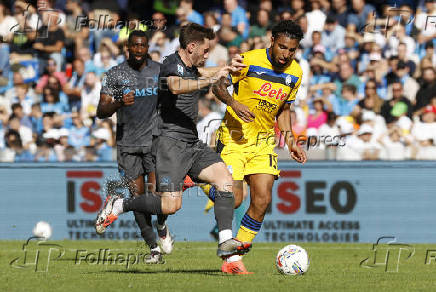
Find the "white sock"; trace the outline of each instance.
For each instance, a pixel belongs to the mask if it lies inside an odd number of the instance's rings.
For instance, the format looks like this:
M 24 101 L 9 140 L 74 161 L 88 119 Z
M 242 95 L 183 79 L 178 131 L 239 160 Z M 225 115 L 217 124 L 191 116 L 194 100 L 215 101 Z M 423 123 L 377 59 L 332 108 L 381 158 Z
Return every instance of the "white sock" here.
M 242 256 L 238 255 L 234 255 L 229 257 L 225 260 L 230 263 L 233 262 L 234 262 L 242 260 Z
M 119 199 L 118 199 L 114 202 L 112 212 L 113 214 L 118 216 L 118 215 L 123 213 L 124 212 L 123 207 L 123 199 L 121 198 Z
M 230 229 L 224 229 L 226 230 L 219 231 L 219 244 L 220 244 L 225 241 L 232 238 L 233 237 L 232 232 L 232 230 Z
M 161 250 L 159 246 L 156 247 L 150 250 L 152 252 L 157 252 L 161 253 Z

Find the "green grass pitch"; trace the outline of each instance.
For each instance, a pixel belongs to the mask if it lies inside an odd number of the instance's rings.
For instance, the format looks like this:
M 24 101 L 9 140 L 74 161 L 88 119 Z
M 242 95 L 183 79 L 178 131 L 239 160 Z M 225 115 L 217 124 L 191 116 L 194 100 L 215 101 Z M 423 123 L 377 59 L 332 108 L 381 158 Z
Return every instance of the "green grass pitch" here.
M 310 269 L 304 276 L 285 276 L 278 273 L 275 267 L 275 256 L 278 250 L 283 247 L 285 243 L 256 243 L 248 255 L 244 257 L 245 266 L 255 274 L 237 276 L 225 275 L 220 272 L 220 259 L 216 257 L 216 243 L 176 242 L 173 254 L 165 257 L 167 263 L 160 265 L 146 265 L 142 263 L 133 263 L 127 268 L 122 259 L 129 254 L 135 255 L 146 252 L 143 244 L 132 241 L 66 241 L 46 242 L 60 245 L 66 252 L 61 258 L 50 261 L 47 268 L 45 260 L 48 256 L 48 246 L 27 246 L 28 255 L 24 266 L 22 246 L 24 242 L 16 241 L 0 241 L 0 291 L 124 291 L 285 291 L 389 291 L 434 290 L 436 286 L 436 246 L 414 244 L 410 246 L 415 249 L 414 255 L 407 259 L 408 250 L 402 251 L 400 257 L 396 256 L 400 249 L 391 250 L 387 268 L 382 264 L 387 250 L 379 250 L 378 265 L 371 268 L 361 267 L 360 263 L 367 257 L 373 262 L 372 244 L 345 244 L 299 243 L 310 255 Z M 96 255 L 99 249 L 109 249 L 112 254 L 122 254 L 117 262 L 101 261 L 97 263 Z M 39 271 L 35 272 L 34 262 L 36 249 L 40 249 L 38 267 Z M 55 258 L 60 254 L 55 246 L 51 256 Z M 77 255 L 82 258 L 80 265 L 76 260 Z M 88 263 L 83 259 L 88 253 Z M 10 264 L 17 258 L 17 262 Z

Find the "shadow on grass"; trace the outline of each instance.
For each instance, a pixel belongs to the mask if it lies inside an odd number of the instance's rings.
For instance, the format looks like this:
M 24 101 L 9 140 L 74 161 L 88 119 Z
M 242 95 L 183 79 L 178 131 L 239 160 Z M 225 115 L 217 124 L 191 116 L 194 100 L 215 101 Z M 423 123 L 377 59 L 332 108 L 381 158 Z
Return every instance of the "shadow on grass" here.
M 156 271 L 154 270 L 146 270 L 133 269 L 129 270 L 107 270 L 102 272 L 109 273 L 131 274 L 200 274 L 212 276 L 228 276 L 224 274 L 219 270 L 215 269 L 192 269 L 194 270 L 186 269 L 169 269 Z

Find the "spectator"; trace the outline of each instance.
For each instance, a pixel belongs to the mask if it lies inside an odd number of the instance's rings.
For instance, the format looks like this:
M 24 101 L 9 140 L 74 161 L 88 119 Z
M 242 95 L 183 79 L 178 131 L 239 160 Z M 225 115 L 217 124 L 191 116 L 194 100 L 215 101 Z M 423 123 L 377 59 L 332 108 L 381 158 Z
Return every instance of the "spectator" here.
M 308 31 L 322 31 L 324 27 L 324 24 L 326 19 L 326 15 L 321 10 L 321 5 L 319 0 L 312 0 L 314 1 L 310 1 L 310 3 L 312 10 L 306 14 L 308 25 Z
M 291 3 L 292 15 L 291 13 L 292 20 L 296 20 L 303 16 L 305 14 L 304 5 L 304 1 L 302 0 L 292 0 Z
M 30 114 L 31 110 L 31 107 L 33 103 L 33 99 L 28 93 L 28 85 L 26 84 L 20 84 L 16 86 L 15 90 L 16 96 L 12 99 L 12 103 L 18 103 L 21 107 L 23 111 L 26 115 Z
M 416 98 L 416 103 L 415 110 L 419 110 L 429 104 L 430 104 L 431 99 L 435 97 L 436 95 L 436 78 L 435 69 L 432 67 L 427 67 L 422 70 L 422 83 L 421 88 L 417 91 Z
M 417 141 L 422 141 L 431 139 L 436 142 L 436 107 L 431 105 L 427 105 L 424 109 L 421 115 L 421 120 L 414 123 L 412 130 L 412 134 Z
M 392 100 L 388 100 L 383 103 L 381 110 L 381 114 L 385 119 L 387 124 L 391 123 L 395 121 L 400 117 L 404 115 L 410 118 L 412 111 L 412 106 L 410 102 L 403 94 L 403 84 L 399 81 L 397 81 L 392 84 Z
M 81 97 L 81 105 L 82 103 L 81 111 L 82 117 L 86 118 L 91 117 L 95 117 L 100 95 L 101 84 L 99 80 L 93 72 L 87 72 L 86 75 Z
M 32 142 L 33 144 L 33 138 L 31 129 L 21 124 L 20 119 L 19 117 L 15 116 L 12 115 L 9 119 L 9 128 L 10 130 L 14 130 L 19 133 L 21 145 L 26 149 L 30 149 Z
M 339 147 L 338 152 L 338 160 L 352 160 L 356 161 L 361 160 L 377 160 L 380 158 L 381 146 L 380 144 L 373 140 L 373 131 L 372 127 L 366 124 L 363 124 L 358 131 L 357 134 L 353 135 L 348 139 L 343 147 Z
M 97 161 L 105 162 L 113 160 L 112 155 L 112 149 L 107 143 L 111 138 L 111 136 L 110 131 L 104 128 L 100 128 L 94 131 L 93 131 L 92 135 L 91 135 L 94 141 L 92 142 L 95 150 L 96 150 L 96 155 L 98 156 Z
M 345 44 L 344 45 L 345 35 L 345 29 L 339 25 L 338 24 L 336 19 L 332 16 L 328 16 L 325 23 L 323 32 L 322 33 L 322 44 L 331 52 L 335 52 L 339 49 L 344 48 Z
M 72 76 L 64 88 L 64 93 L 68 96 L 68 100 L 69 108 L 74 111 L 77 111 L 81 109 L 81 93 L 83 89 L 85 78 L 85 68 L 84 63 L 82 59 L 75 59 L 73 62 L 73 71 Z
M 85 26 L 81 26 L 79 30 L 78 25 L 78 20 L 80 20 L 82 16 L 86 14 L 82 7 L 84 6 L 81 0 L 66 0 L 66 9 L 67 13 L 65 26 L 63 27 L 65 35 L 65 45 L 66 49 L 77 54 L 81 48 L 87 48 L 90 46 L 89 37 L 89 27 Z
M 83 47 L 85 48 L 80 48 L 78 51 L 78 55 L 79 59 L 81 59 L 84 64 L 85 68 L 85 72 L 95 71 L 96 69 L 96 67 L 93 60 L 92 61 L 91 54 L 89 48 L 87 48 Z
M 381 110 L 381 107 L 384 101 L 377 95 L 377 84 L 375 80 L 371 78 L 365 85 L 365 89 L 364 98 L 358 102 L 359 110 L 359 111 L 364 110 L 369 110 L 379 114 Z
M 413 106 L 416 102 L 415 97 L 419 87 L 418 83 L 409 74 L 410 67 L 407 66 L 405 62 L 400 60 L 398 63 L 396 72 L 396 76 L 399 78 L 403 85 L 404 91 L 404 95 L 412 104 Z M 389 89 L 388 87 L 388 92 L 390 92 Z M 387 98 L 390 99 L 390 97 Z
M 30 118 L 32 126 L 32 132 L 38 134 L 36 135 L 41 135 L 43 130 L 43 112 L 42 114 L 40 103 L 35 103 L 37 104 L 33 104 L 31 108 Z
M 14 33 L 18 28 L 17 26 L 18 24 L 15 18 L 10 15 L 9 8 L 2 2 L 0 2 L 0 77 L 8 78 L 9 76 L 10 65 L 9 58 L 9 47 L 8 43 L 13 39 Z
M 46 141 L 43 141 L 40 146 L 39 146 L 34 158 L 35 161 L 38 162 L 57 162 L 58 160 L 54 151 L 50 144 Z
M 355 74 L 353 69 L 350 63 L 348 62 L 344 62 L 346 63 L 340 63 L 338 67 L 339 67 L 339 73 L 334 83 L 335 83 L 336 87 L 336 96 L 340 96 L 342 90 L 342 86 L 345 84 L 349 84 L 353 85 L 356 89 L 360 87 L 360 81 L 359 77 Z
M 210 40 L 210 44 L 209 57 L 206 62 L 206 66 L 222 66 L 228 63 L 229 58 L 228 51 L 224 46 L 219 43 L 218 42 L 218 36 L 214 36 L 216 37 L 212 40 Z
M 238 0 L 224 0 L 224 7 L 226 11 L 226 12 L 230 14 L 231 22 L 231 27 L 235 27 L 237 32 L 241 35 L 243 39 L 247 38 L 249 34 L 249 25 L 245 10 L 241 7 L 238 4 Z
M 327 114 L 324 110 L 324 104 L 323 99 L 319 98 L 313 101 L 313 105 L 314 109 L 313 112 L 308 115 L 307 120 L 307 128 L 311 128 L 318 129 L 324 124 L 326 123 L 327 119 Z
M 90 133 L 89 128 L 85 127 L 83 123 L 82 119 L 79 113 L 77 112 L 73 112 L 72 115 L 73 126 L 71 127 L 70 132 L 68 143 L 70 145 L 78 149 L 85 146 L 89 146 L 90 144 Z
M 35 159 L 31 152 L 23 148 L 22 140 L 21 140 L 20 136 L 16 130 L 11 129 L 5 136 L 7 148 L 5 150 L 2 154 L 2 162 L 31 162 Z
M 20 121 L 20 124 L 30 129 L 32 128 L 32 124 L 30 118 L 24 113 L 22 105 L 19 103 L 14 103 L 12 106 L 12 116 L 13 116 L 17 117 Z
M 222 14 L 221 27 L 219 31 L 217 33 L 222 42 L 222 44 L 226 46 L 228 48 L 232 46 L 238 46 L 242 43 L 243 39 L 244 38 L 240 35 L 238 30 L 234 27 L 232 27 L 232 18 L 231 14 L 227 13 L 223 13 L 225 14 Z M 231 1 L 236 1 L 234 0 L 228 0 Z
M 405 141 L 402 137 L 400 128 L 395 127 L 392 128 L 385 134 L 378 139 L 379 143 L 382 147 L 381 157 L 386 160 L 404 160 L 408 158 L 408 153 Z
M 105 73 L 111 68 L 117 64 L 115 60 L 112 57 L 109 50 L 105 49 L 103 48 L 105 47 L 100 47 L 104 49 L 102 49 L 100 54 L 101 66 L 97 66 L 97 71 L 96 69 L 95 74 L 100 78 L 102 77 L 104 73 Z M 94 71 L 89 71 L 92 72 Z
M 351 84 L 344 84 L 342 87 L 341 96 L 336 96 L 332 99 L 330 101 L 332 105 L 333 110 L 337 116 L 350 116 L 353 112 L 357 112 L 358 109 L 356 107 L 359 101 L 357 97 L 357 91 L 355 86 Z
M 36 50 L 40 68 L 40 74 L 44 73 L 42 70 L 50 59 L 55 60 L 55 66 L 54 71 L 57 72 L 61 71 L 61 67 L 63 63 L 61 52 L 65 45 L 65 34 L 62 28 L 59 27 L 59 15 L 56 16 L 48 12 L 44 14 L 42 20 L 43 24 L 38 30 L 36 39 L 32 47 Z
M 257 13 L 257 17 L 256 19 L 257 23 L 253 26 L 251 26 L 250 31 L 249 37 L 252 38 L 257 36 L 261 37 L 265 35 L 266 35 L 267 28 L 269 24 L 268 14 L 269 13 L 265 10 L 260 9 Z
M 204 23 L 203 16 L 195 10 L 193 8 L 193 0 L 181 0 L 179 6 L 179 7 L 176 13 L 181 13 L 185 15 L 187 21 L 201 25 L 205 24 Z
M 52 112 L 54 112 L 60 114 L 64 113 L 64 105 L 60 102 L 59 95 L 59 91 L 54 91 L 56 90 L 49 88 L 51 87 L 45 87 L 43 91 L 43 101 L 41 104 L 41 109 L 43 113 Z
M 332 3 L 333 11 L 332 9 L 331 15 L 337 20 L 339 25 L 343 27 L 347 27 L 348 22 L 347 20 L 348 16 L 347 1 L 345 0 L 333 0 Z
M 65 152 L 66 148 L 69 147 L 68 142 L 69 131 L 67 129 L 63 128 L 59 130 L 59 143 L 56 143 L 53 148 L 54 152 L 56 155 L 56 157 L 57 161 L 61 162 L 66 161 L 66 157 Z
M 208 99 L 203 98 L 199 100 L 199 106 L 198 108 L 200 120 L 197 125 L 197 130 L 199 139 L 208 145 L 215 146 L 215 133 L 218 129 L 222 121 L 222 117 L 219 113 L 211 111 L 211 105 Z
M 160 62 L 161 58 L 161 56 L 159 52 L 160 51 L 153 50 L 155 51 L 151 51 L 149 54 L 152 60 L 156 62 Z
M 64 72 L 61 72 L 57 71 L 57 65 L 55 60 L 50 58 L 47 62 L 47 66 L 45 72 L 41 78 L 39 80 L 35 89 L 36 93 L 41 94 L 43 90 L 43 89 L 48 83 L 49 77 L 53 77 L 57 79 L 60 83 L 61 87 L 65 86 L 67 81 L 66 77 Z
M 349 14 L 347 18 L 347 26 L 351 24 L 359 31 L 364 28 L 367 23 L 368 19 L 368 16 L 376 12 L 375 8 L 371 5 L 365 3 L 365 0 L 352 0 L 352 5 L 353 13 Z

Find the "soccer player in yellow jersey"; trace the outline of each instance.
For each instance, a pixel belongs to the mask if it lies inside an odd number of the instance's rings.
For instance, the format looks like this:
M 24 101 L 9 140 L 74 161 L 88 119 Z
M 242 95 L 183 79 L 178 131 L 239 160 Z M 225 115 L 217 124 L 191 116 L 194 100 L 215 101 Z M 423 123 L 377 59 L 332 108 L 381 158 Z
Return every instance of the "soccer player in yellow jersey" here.
M 233 178 L 233 189 L 235 197 L 235 208 L 241 204 L 243 195 L 243 183 L 244 179 L 249 185 L 251 198 L 249 207 L 243 218 L 237 235 L 237 239 L 244 242 L 252 242 L 261 227 L 267 208 L 271 201 L 273 183 L 280 173 L 277 166 L 277 155 L 274 151 L 275 143 L 274 125 L 277 119 L 278 126 L 285 138 L 291 157 L 299 163 L 305 163 L 307 159 L 305 152 L 297 146 L 292 134 L 290 115 L 290 106 L 294 100 L 302 79 L 302 69 L 294 58 L 296 51 L 303 36 L 301 28 L 294 21 L 286 20 L 279 23 L 272 28 L 271 48 L 252 50 L 243 54 L 243 61 L 246 67 L 237 73 L 232 73 L 230 78 L 223 78 L 213 86 L 213 91 L 216 97 L 227 104 L 227 110 L 220 128 L 217 133 L 218 141 L 217 147 L 221 152 L 221 156 L 232 174 Z M 222 272 L 236 274 L 243 274 L 248 273 L 243 264 L 241 256 L 236 255 L 225 259 L 222 266 Z M 234 92 L 232 97 L 228 92 L 227 88 L 233 82 Z

